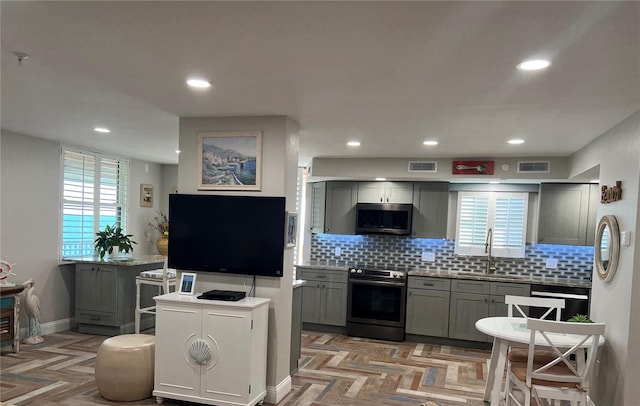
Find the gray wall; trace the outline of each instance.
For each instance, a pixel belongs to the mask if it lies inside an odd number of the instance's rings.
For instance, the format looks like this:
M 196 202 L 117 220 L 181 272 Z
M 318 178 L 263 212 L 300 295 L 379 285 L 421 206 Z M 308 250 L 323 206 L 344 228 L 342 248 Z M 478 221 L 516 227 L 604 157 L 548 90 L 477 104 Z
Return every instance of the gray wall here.
M 0 243 L 0 255 L 15 264 L 14 271 L 17 275 L 9 281 L 20 284 L 31 276 L 36 280 L 35 290 L 41 301 L 43 330 L 44 334 L 71 327 L 74 315 L 75 276 L 72 265 L 61 265 L 59 260 L 60 228 L 60 216 L 59 207 L 61 183 L 60 167 L 61 145 L 57 142 L 10 132 L 2 131 L 0 141 L 1 161 L 0 181 L 2 192 L 0 199 L 0 227 L 3 237 Z M 169 192 L 161 178 L 165 165 L 131 160 L 128 231 L 138 243 L 133 250 L 135 254 L 156 254 L 155 242 L 146 240 L 147 225 L 161 201 L 158 197 Z M 140 183 L 154 184 L 154 208 L 142 208 L 139 204 L 139 193 Z M 20 324 L 26 327 L 26 317 L 22 311 Z M 177 172 L 177 166 L 173 165 L 165 170 Z M 148 171 L 144 170 L 148 163 Z
M 298 149 L 298 124 L 284 116 L 263 116 L 257 117 L 201 118 L 180 118 L 180 154 L 178 174 L 178 187 L 180 193 L 281 196 L 286 196 L 286 207 L 288 211 L 295 211 L 296 184 Z M 198 136 L 200 132 L 215 131 L 255 131 L 262 131 L 262 187 L 260 191 L 197 191 L 198 167 Z M 293 266 L 293 249 L 286 249 L 284 260 L 284 274 L 283 278 L 257 277 L 256 296 L 270 298 L 267 374 L 267 401 L 272 402 L 274 388 L 283 386 L 289 379 L 289 370 L 292 300 Z M 245 290 L 244 283 L 250 284 L 250 278 L 234 275 L 199 272 L 196 291 L 200 292 L 215 289 Z
M 615 215 L 621 231 L 630 231 L 632 235 L 631 245 L 621 247 L 618 269 L 613 279 L 609 282 L 604 282 L 594 275 L 592 287 L 591 318 L 596 321 L 606 322 L 606 343 L 600 357 L 600 364 L 594 380 L 593 395 L 596 404 L 613 406 L 636 405 L 640 396 L 640 348 L 637 344 L 640 340 L 640 250 L 638 235 L 640 228 L 639 202 L 640 184 L 640 110 L 577 152 L 572 159 L 571 174 L 581 173 L 599 165 L 600 171 L 600 185 L 613 186 L 617 180 L 622 181 L 623 194 L 622 200 L 612 203 L 598 205 L 598 219 L 605 215 Z

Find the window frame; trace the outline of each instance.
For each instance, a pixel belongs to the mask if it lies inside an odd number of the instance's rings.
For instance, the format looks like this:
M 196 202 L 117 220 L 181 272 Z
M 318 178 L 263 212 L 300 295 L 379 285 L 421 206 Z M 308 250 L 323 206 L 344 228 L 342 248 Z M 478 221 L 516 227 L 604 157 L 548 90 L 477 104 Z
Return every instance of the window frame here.
M 107 224 L 120 223 L 125 233 L 128 225 L 128 203 L 131 167 L 129 158 L 84 150 L 72 147 L 62 146 L 60 150 L 60 186 L 59 217 L 59 244 L 58 253 L 61 258 L 95 255 L 93 244 L 96 232 L 101 230 Z M 79 217 L 80 224 L 78 233 L 79 237 L 78 247 L 75 251 L 65 247 L 65 232 L 74 233 L 68 229 L 72 227 L 65 219 L 65 211 L 70 210 L 68 206 L 75 206 L 75 211 L 80 211 Z M 68 193 L 73 193 L 73 187 L 68 186 L 68 181 L 74 177 L 68 168 L 73 161 L 84 166 L 74 175 L 81 177 L 79 182 L 74 191 L 82 197 L 69 198 Z M 93 161 L 93 169 L 85 169 L 85 160 Z M 78 159 L 74 161 L 68 154 L 78 155 Z M 114 217 L 114 222 L 107 221 Z M 88 177 L 92 181 L 85 181 Z M 110 217 L 109 212 L 113 213 Z
M 459 191 L 457 199 L 457 213 L 455 235 L 455 243 L 454 254 L 464 256 L 487 256 L 486 247 L 486 239 L 489 228 L 492 230 L 492 251 L 491 253 L 493 257 L 513 258 L 524 258 L 526 249 L 527 224 L 528 216 L 529 192 L 472 191 Z M 461 243 L 461 227 L 463 204 L 464 197 L 484 198 L 487 200 L 486 215 L 486 221 L 479 221 L 479 226 L 482 228 L 484 240 L 481 241 L 471 236 L 471 243 Z M 518 217 L 521 221 L 517 222 L 513 227 L 507 225 L 507 234 L 504 239 L 508 240 L 513 237 L 512 231 L 517 231 L 521 226 L 520 245 L 514 246 L 507 243 L 503 244 L 500 241 L 496 242 L 496 215 L 499 199 L 515 199 L 522 207 Z M 505 233 L 498 232 L 498 238 Z

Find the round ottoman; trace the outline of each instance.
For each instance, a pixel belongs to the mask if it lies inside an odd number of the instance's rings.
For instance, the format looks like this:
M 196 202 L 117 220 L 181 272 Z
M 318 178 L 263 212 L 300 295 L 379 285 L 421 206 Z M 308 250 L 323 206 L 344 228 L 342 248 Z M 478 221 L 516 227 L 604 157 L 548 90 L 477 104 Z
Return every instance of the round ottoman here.
M 128 334 L 108 338 L 102 343 L 98 351 L 95 364 L 95 379 L 98 390 L 105 399 L 115 401 L 133 401 L 147 398 L 152 395 L 154 379 L 154 368 L 155 336 L 143 334 Z

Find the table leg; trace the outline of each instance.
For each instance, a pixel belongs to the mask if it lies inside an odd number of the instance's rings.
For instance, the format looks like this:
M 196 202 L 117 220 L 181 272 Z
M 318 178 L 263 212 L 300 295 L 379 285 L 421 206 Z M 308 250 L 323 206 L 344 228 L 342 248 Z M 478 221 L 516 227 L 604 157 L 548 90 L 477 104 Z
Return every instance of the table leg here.
M 487 377 L 484 396 L 484 401 L 489 401 L 490 405 L 498 406 L 500 397 L 501 388 L 504 376 L 508 344 L 505 340 L 495 337 L 494 340 Z

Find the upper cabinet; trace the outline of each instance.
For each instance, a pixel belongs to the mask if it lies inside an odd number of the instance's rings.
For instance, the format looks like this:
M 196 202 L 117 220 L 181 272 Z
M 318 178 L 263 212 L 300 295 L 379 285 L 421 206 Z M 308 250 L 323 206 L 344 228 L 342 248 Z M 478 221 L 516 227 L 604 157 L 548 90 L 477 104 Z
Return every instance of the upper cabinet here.
M 358 193 L 357 182 L 346 182 L 337 181 L 333 182 L 320 182 L 312 184 L 311 221 L 311 232 L 316 233 L 347 234 L 355 234 L 355 208 Z
M 552 184 L 543 183 L 540 188 L 539 207 L 538 242 L 546 244 L 581 245 L 593 245 L 594 241 L 596 224 L 596 214 L 600 192 L 597 184 Z
M 411 204 L 413 199 L 413 182 L 384 182 L 379 181 L 375 182 L 358 182 L 358 203 L 388 203 Z
M 448 209 L 449 189 L 448 183 L 426 182 L 418 182 L 413 184 L 413 203 L 414 209 L 412 223 L 412 237 L 425 238 L 446 238 Z

